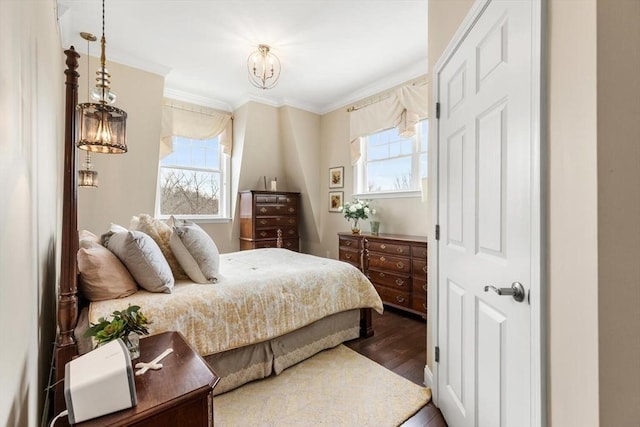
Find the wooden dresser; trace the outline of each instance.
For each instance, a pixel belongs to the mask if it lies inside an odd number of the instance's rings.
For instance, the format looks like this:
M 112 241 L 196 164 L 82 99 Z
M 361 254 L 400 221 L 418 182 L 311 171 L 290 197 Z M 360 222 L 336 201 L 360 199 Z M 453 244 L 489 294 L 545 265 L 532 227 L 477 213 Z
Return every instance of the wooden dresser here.
M 350 233 L 339 233 L 339 259 L 352 264 L 362 270 L 371 281 L 385 304 L 391 306 L 426 317 L 427 309 L 427 237 L 387 234 L 373 235 L 365 233 L 357 235 Z
M 299 205 L 300 193 L 294 192 L 279 192 L 249 190 L 240 192 L 240 250 L 273 247 L 277 247 L 278 230 L 281 231 L 283 247 L 291 250 L 299 251 Z

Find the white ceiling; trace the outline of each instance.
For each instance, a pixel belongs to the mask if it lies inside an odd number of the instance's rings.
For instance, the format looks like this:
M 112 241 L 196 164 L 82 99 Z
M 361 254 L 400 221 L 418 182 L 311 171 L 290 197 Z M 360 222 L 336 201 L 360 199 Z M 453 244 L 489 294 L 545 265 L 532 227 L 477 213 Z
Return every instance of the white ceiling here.
M 427 0 L 105 0 L 105 25 L 107 68 L 112 61 L 164 75 L 166 96 L 231 111 L 251 99 L 277 106 L 286 104 L 317 113 L 324 113 L 427 73 Z M 61 38 L 64 48 L 73 45 L 80 54 L 86 53 L 88 43 L 80 37 L 79 32 L 89 32 L 101 38 L 102 0 L 57 0 Z M 269 44 L 283 64 L 279 84 L 269 91 L 255 88 L 247 80 L 246 57 L 262 43 Z M 100 47 L 98 42 L 91 44 L 91 56 L 99 56 Z M 92 69 L 99 67 L 95 61 Z

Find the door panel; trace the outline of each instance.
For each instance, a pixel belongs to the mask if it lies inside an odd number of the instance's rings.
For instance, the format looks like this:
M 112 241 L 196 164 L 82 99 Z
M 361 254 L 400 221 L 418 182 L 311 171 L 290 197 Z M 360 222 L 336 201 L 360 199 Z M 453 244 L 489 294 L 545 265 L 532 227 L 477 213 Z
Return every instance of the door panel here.
M 513 282 L 521 282 L 528 291 L 532 268 L 531 244 L 532 146 L 531 117 L 532 94 L 531 85 L 531 34 L 532 2 L 492 0 L 437 74 L 438 94 L 443 114 L 438 122 L 438 183 L 440 239 L 438 243 L 439 334 L 440 362 L 438 369 L 439 405 L 449 425 L 457 427 L 526 427 L 531 425 L 530 379 L 530 307 L 527 301 L 517 302 L 510 296 L 502 296 L 484 286 L 509 289 Z

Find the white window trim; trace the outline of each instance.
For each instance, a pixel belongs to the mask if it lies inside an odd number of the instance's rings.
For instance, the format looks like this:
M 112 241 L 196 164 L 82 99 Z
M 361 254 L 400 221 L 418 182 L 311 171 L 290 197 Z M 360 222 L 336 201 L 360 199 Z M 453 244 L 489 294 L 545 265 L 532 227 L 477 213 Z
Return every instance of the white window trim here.
M 412 185 L 415 189 L 407 190 L 394 190 L 375 192 L 365 192 L 358 188 L 358 183 L 365 183 L 366 168 L 362 165 L 366 162 L 368 146 L 365 142 L 367 137 L 360 137 L 360 142 L 361 156 L 357 163 L 353 166 L 353 198 L 366 199 L 416 198 L 422 197 L 422 177 L 418 174 L 412 174 Z M 412 142 L 414 146 L 411 156 L 412 170 L 420 170 L 420 138 L 414 138 Z

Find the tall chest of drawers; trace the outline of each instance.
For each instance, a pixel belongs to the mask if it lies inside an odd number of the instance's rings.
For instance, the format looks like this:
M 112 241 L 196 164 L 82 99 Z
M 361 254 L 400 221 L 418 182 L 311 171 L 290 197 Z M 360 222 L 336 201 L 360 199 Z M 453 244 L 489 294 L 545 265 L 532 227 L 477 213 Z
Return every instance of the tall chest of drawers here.
M 427 309 L 427 237 L 385 234 L 376 236 L 368 234 L 355 235 L 350 233 L 339 233 L 339 259 L 348 262 L 361 269 L 371 281 L 385 304 L 426 317 Z
M 249 190 L 240 192 L 240 250 L 260 248 L 276 247 L 279 230 L 283 241 L 283 247 L 295 251 L 299 251 L 299 203 L 300 193 L 294 192 L 278 192 Z

